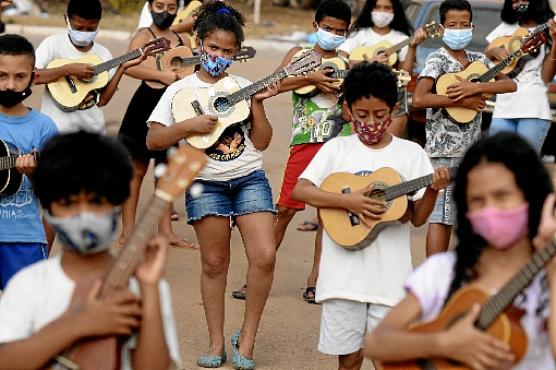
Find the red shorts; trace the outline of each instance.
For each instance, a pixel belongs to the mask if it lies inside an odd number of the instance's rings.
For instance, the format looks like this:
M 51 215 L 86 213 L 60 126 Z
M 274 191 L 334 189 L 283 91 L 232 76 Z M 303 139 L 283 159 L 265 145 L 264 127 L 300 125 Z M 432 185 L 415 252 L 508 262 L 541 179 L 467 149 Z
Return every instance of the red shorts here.
M 324 143 L 310 143 L 306 144 L 302 144 L 291 146 L 289 156 L 284 173 L 279 197 L 277 205 L 289 208 L 300 210 L 305 209 L 305 203 L 299 201 L 293 200 L 291 196 L 294 188 L 297 183 L 299 177 L 320 149 Z

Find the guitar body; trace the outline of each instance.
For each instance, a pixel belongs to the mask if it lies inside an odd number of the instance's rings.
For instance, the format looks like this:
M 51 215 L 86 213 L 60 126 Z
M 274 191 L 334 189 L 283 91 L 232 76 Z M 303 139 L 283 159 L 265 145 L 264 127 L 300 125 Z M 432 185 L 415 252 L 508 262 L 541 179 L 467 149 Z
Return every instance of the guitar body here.
M 464 315 L 476 304 L 483 304 L 487 302 L 490 297 L 484 292 L 476 287 L 470 286 L 461 289 L 455 293 L 435 320 L 413 326 L 409 330 L 410 332 L 427 333 L 439 332 L 447 329 Z M 523 312 L 514 307 L 510 307 L 490 326 L 486 332 L 490 335 L 510 345 L 511 349 L 516 359 L 516 363 L 520 361 L 527 352 L 527 336 L 519 322 Z M 432 359 L 430 360 L 418 360 L 412 361 L 375 363 L 376 370 L 418 370 L 430 368 L 438 370 L 471 370 L 464 365 L 445 359 Z
M 492 41 L 488 46 L 488 50 L 498 47 L 503 47 L 510 53 L 517 51 L 522 45 L 522 41 L 528 36 L 529 32 L 526 28 L 520 27 L 510 36 L 505 36 L 499 37 Z M 505 74 L 509 74 L 513 72 L 518 66 L 520 59 L 516 59 L 505 68 L 501 72 Z
M 368 60 L 378 55 L 379 53 L 384 52 L 389 48 L 393 46 L 391 42 L 383 40 L 372 46 L 363 46 L 355 48 L 350 54 L 349 57 L 350 61 L 361 62 L 365 60 Z M 397 52 L 388 55 L 388 65 L 393 66 L 397 62 L 398 58 Z
M 349 250 L 358 250 L 368 246 L 368 242 L 374 239 L 380 230 L 391 222 L 399 220 L 405 214 L 408 204 L 408 199 L 405 195 L 386 202 L 386 209 L 379 220 L 371 220 L 371 227 L 366 226 L 362 221 L 358 225 L 353 224 L 347 210 L 336 208 L 320 208 L 319 213 L 326 231 L 336 243 Z M 344 172 L 332 173 L 323 182 L 320 188 L 326 191 L 338 193 L 344 193 L 348 188 L 352 193 L 364 188 L 371 184 L 375 185 L 370 197 L 376 199 L 385 200 L 384 194 L 381 190 L 389 186 L 398 184 L 403 181 L 400 175 L 394 170 L 390 168 L 381 168 L 369 175 L 359 176 Z
M 348 64 L 342 59 L 338 57 L 327 59 L 322 59 L 322 63 L 318 69 L 321 70 L 327 69 L 329 70 L 333 70 L 332 75 L 341 71 L 346 71 L 348 68 Z M 297 89 L 295 91 L 296 94 L 303 97 L 311 97 L 316 95 L 319 93 L 319 89 L 314 85 L 308 85 Z M 338 77 L 339 81 L 334 84 L 338 87 L 343 83 L 343 79 L 339 78 Z M 302 54 L 303 50 L 300 50 L 299 52 L 294 55 L 294 58 Z
M 119 370 L 121 367 L 121 349 L 122 351 L 121 340 L 117 337 L 109 337 L 97 338 L 99 337 L 86 341 L 81 341 L 77 343 L 68 351 L 62 355 L 65 360 L 71 363 L 78 365 L 80 370 Z M 65 369 L 59 365 L 54 365 L 50 370 Z
M 101 72 L 89 81 L 84 81 L 79 79 L 74 76 L 69 76 L 63 77 L 53 82 L 47 84 L 47 87 L 58 106 L 63 110 L 69 112 L 77 110 L 79 106 L 83 101 L 90 91 L 102 88 L 108 84 L 109 80 L 109 72 Z M 101 58 L 93 54 L 89 54 L 76 60 L 64 59 L 56 59 L 49 63 L 47 67 L 49 69 L 61 67 L 68 64 L 75 63 L 81 63 L 97 65 L 103 62 Z
M 184 76 L 189 75 L 193 73 L 196 65 L 191 65 L 185 66 L 182 62 L 182 58 L 188 58 L 193 56 L 191 49 L 185 46 L 180 46 L 171 49 L 165 52 L 161 55 L 157 64 L 157 68 L 161 71 L 170 69 L 174 71 L 179 71 L 180 75 Z
M 436 83 L 436 92 L 438 95 L 447 96 L 447 91 L 448 87 L 459 82 L 458 77 L 472 81 L 477 80 L 477 78 L 488 71 L 488 69 L 481 61 L 474 61 L 463 71 L 455 73 L 448 73 L 439 77 Z M 445 109 L 451 118 L 458 123 L 468 123 L 472 121 L 478 113 L 471 109 L 460 107 L 449 107 Z
M 0 195 L 6 196 L 16 194 L 20 190 L 22 183 L 23 179 L 23 175 L 14 168 L 10 168 L 2 171 L 0 171 Z M 2 140 L 0 140 L 0 157 L 9 157 L 20 154 L 19 150 L 11 146 Z
M 226 104 L 226 96 L 240 89 L 239 85 L 232 77 L 225 77 L 210 87 L 197 89 L 183 89 L 176 93 L 172 100 L 172 112 L 175 123 L 188 119 L 196 117 L 198 115 L 193 105 L 194 101 L 199 104 L 204 114 L 213 114 L 219 117 L 215 128 L 210 134 L 192 136 L 186 139 L 189 144 L 198 149 L 207 149 L 215 143 L 226 128 L 232 125 L 240 122 L 248 118 L 250 114 L 250 108 L 248 102 L 244 100 L 232 106 Z M 216 107 L 221 104 L 220 108 Z
M 174 20 L 173 25 L 180 23 L 190 17 L 195 10 L 199 8 L 202 4 L 200 1 L 196 0 L 192 0 L 185 8 L 179 11 L 178 12 L 175 19 Z

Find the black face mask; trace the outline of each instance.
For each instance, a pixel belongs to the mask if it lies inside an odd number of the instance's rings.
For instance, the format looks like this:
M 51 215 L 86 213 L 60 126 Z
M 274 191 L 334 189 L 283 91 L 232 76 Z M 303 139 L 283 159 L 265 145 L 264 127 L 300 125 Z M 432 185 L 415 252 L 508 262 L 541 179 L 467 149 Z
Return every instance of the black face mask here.
M 31 86 L 34 78 L 32 75 L 31 81 L 25 90 L 21 91 L 5 90 L 0 90 L 0 105 L 5 107 L 10 108 L 18 104 L 31 95 L 32 93 Z
M 528 13 L 529 9 L 529 4 L 527 3 L 522 3 L 518 5 L 518 7 L 514 10 L 516 13 L 518 18 L 522 18 Z
M 156 26 L 161 29 L 166 29 L 170 27 L 175 19 L 177 14 L 172 14 L 167 11 L 159 12 L 157 12 L 151 11 L 151 16 L 152 14 L 153 21 Z

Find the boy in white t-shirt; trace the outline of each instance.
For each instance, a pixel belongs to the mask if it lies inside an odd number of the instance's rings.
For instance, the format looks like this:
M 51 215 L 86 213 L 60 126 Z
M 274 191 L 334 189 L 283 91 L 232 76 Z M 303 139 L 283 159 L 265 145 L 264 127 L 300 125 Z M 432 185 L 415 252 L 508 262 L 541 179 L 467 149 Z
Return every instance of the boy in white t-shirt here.
M 403 284 L 412 269 L 410 250 L 410 226 L 405 221 L 411 220 L 414 226 L 423 225 L 432 210 L 439 190 L 448 184 L 449 174 L 446 168 L 438 168 L 433 174 L 433 184 L 425 190 L 420 190 L 414 195 L 402 222 L 387 226 L 366 248 L 356 251 L 347 250 L 335 243 L 325 231 L 323 238 L 323 247 L 316 292 L 316 300 L 323 303 L 319 343 L 318 347 L 321 352 L 339 356 L 340 369 L 360 369 L 363 359 L 361 351 L 365 334 L 373 329 L 390 308 L 403 297 Z M 302 174 L 294 191 L 294 198 L 320 208 L 343 208 L 358 216 L 363 223 L 379 218 L 381 213 L 386 211 L 385 204 L 366 195 L 370 187 L 347 194 L 342 194 L 325 191 L 319 188 L 326 177 L 334 172 L 348 172 L 358 174 L 377 170 L 383 167 L 391 167 L 408 180 L 433 173 L 433 169 L 423 149 L 415 143 L 398 138 L 387 132 L 397 100 L 397 78 L 390 68 L 382 64 L 364 62 L 352 68 L 344 83 L 344 98 L 352 117 L 352 124 L 356 135 L 335 138 L 325 144 Z

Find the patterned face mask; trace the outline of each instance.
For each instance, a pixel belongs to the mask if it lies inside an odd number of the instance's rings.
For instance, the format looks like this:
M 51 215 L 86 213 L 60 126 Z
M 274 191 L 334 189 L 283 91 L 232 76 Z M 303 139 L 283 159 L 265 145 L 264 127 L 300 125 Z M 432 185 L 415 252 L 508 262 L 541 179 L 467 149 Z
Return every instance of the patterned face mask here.
M 352 121 L 354 129 L 360 140 L 362 142 L 367 145 L 374 145 L 380 142 L 384 136 L 388 127 L 392 124 L 392 117 L 390 116 L 384 120 L 379 122 L 370 123 L 358 121 L 352 115 Z
M 218 56 L 213 56 L 204 50 L 202 43 L 200 46 L 200 51 L 201 65 L 203 69 L 213 77 L 217 77 L 225 71 L 232 63 L 233 60 Z

